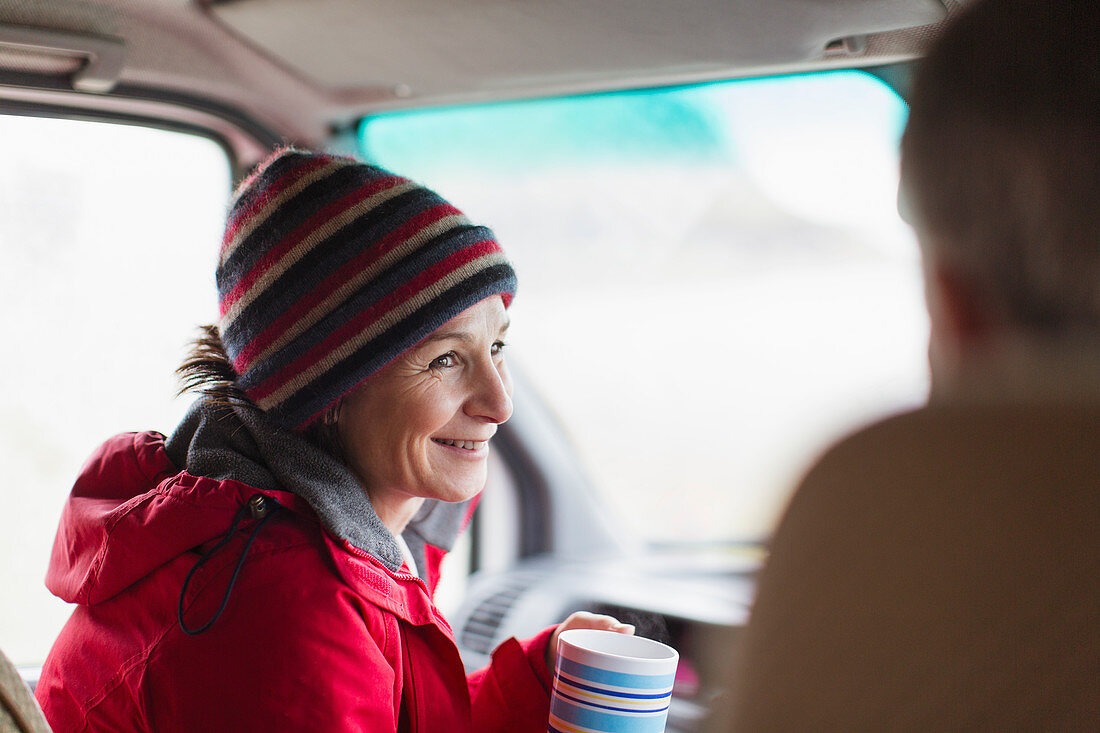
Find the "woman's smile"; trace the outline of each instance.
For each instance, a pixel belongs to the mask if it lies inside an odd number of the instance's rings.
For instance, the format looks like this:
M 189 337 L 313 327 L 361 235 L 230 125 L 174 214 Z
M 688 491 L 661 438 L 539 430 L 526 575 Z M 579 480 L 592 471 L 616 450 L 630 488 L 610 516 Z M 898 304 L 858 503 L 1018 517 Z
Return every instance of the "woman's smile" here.
M 433 442 L 447 448 L 452 448 L 460 450 L 466 453 L 477 455 L 487 455 L 488 439 L 483 440 L 467 439 L 452 439 L 432 438 Z

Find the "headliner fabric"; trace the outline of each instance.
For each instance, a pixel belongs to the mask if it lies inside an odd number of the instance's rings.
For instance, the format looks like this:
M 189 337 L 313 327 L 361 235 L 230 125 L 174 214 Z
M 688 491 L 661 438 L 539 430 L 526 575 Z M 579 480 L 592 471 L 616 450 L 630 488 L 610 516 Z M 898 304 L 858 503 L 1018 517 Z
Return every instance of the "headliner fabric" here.
M 125 112 L 128 100 L 182 95 L 226 109 L 250 124 L 242 130 L 268 146 L 275 139 L 318 148 L 352 120 L 370 112 L 428 105 L 578 93 L 872 64 L 919 56 L 910 28 L 930 26 L 933 32 L 954 1 L 849 0 L 709 1 L 677 4 L 486 2 L 413 4 L 397 2 L 362 4 L 345 0 L 304 3 L 287 0 L 247 0 L 225 4 L 135 0 L 53 0 L 11 0 L 0 4 L 0 22 L 123 39 L 126 57 L 118 87 L 126 97 L 72 95 L 71 104 L 110 102 Z M 858 54 L 825 57 L 824 48 L 832 39 L 865 34 L 869 40 Z M 29 61 L 23 54 L 13 70 L 51 71 L 63 89 L 68 73 L 51 60 Z M 243 173 L 260 155 L 242 140 L 230 139 Z M 0 76 L 13 67 L 0 60 Z

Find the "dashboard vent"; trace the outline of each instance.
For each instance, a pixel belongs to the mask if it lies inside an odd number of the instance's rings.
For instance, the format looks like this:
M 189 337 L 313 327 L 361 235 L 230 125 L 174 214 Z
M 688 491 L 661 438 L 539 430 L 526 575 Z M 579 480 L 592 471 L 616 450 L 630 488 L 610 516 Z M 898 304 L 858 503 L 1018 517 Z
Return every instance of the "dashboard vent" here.
M 517 600 L 541 577 L 539 573 L 523 573 L 504 576 L 499 581 L 500 588 L 481 601 L 467 619 L 461 631 L 460 640 L 463 646 L 471 650 L 484 654 L 490 653 L 497 643 L 497 631 Z

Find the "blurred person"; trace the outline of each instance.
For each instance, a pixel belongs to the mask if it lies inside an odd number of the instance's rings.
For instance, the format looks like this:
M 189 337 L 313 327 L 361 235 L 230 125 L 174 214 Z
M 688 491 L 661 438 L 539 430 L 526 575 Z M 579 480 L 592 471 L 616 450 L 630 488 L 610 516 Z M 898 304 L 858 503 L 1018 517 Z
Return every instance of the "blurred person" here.
M 1097 382 L 1096 359 L 1100 343 L 1100 253 L 1097 234 L 1100 179 L 1100 10 L 1095 3 L 1012 2 L 983 4 L 958 18 L 919 66 L 911 96 L 909 120 L 901 142 L 902 174 L 899 208 L 913 227 L 921 247 L 931 325 L 930 350 L 933 400 L 1072 398 L 1095 398 Z M 1012 40 L 1025 33 L 1025 45 Z
M 903 141 L 899 208 L 915 230 L 920 245 L 931 326 L 929 350 L 932 384 L 928 407 L 871 426 L 831 448 L 802 481 L 776 530 L 750 621 L 740 638 L 729 706 L 714 730 L 1094 730 L 1100 720 L 1100 583 L 1100 213 L 1100 4 L 1030 0 L 977 0 L 951 21 L 917 68 Z
M 185 386 L 203 394 L 173 434 L 130 433 L 110 439 L 85 463 L 62 515 L 46 581 L 51 591 L 77 607 L 49 653 L 36 695 L 56 731 L 545 731 L 556 636 L 566 628 L 600 628 L 632 634 L 633 628 L 606 616 L 580 613 L 524 643 L 510 638 L 495 650 L 490 667 L 466 676 L 451 629 L 432 601 L 442 561 L 485 484 L 490 440 L 512 413 L 512 385 L 503 351 L 516 275 L 494 237 L 432 191 L 381 169 L 330 155 L 283 149 L 244 180 L 233 201 L 217 267 L 220 322 L 207 328 L 180 370 Z

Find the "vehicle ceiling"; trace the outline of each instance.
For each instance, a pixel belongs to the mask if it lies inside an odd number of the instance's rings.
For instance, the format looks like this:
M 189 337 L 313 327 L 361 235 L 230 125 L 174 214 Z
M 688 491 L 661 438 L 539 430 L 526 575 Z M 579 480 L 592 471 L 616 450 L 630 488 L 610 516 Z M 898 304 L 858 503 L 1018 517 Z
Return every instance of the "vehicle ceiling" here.
M 141 120 L 161 119 L 172 125 L 205 129 L 219 136 L 244 168 L 279 140 L 313 146 L 330 143 L 365 114 L 388 109 L 651 86 L 838 67 L 881 65 L 915 58 L 941 22 L 958 8 L 957 0 L 681 0 L 677 2 L 529 0 L 215 0 L 6 0 L 0 7 L 0 112 L 48 112 L 46 105 L 63 105 L 72 114 L 95 115 L 108 111 Z

